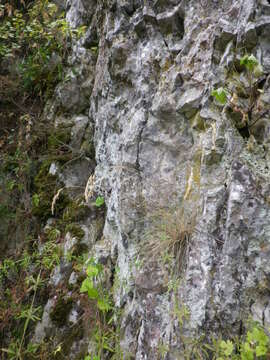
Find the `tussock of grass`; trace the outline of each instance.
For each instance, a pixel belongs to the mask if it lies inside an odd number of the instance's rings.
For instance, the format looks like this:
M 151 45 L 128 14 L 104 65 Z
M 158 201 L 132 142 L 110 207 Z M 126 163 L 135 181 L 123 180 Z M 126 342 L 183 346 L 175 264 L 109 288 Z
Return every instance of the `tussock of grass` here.
M 159 261 L 166 258 L 173 258 L 178 271 L 182 271 L 184 269 L 186 262 L 186 257 L 190 238 L 195 228 L 196 220 L 196 213 L 191 214 L 185 211 L 184 205 L 178 208 L 162 208 L 158 209 L 151 214 L 148 219 L 149 225 L 145 231 L 142 242 L 142 253 L 143 257 L 150 257 Z

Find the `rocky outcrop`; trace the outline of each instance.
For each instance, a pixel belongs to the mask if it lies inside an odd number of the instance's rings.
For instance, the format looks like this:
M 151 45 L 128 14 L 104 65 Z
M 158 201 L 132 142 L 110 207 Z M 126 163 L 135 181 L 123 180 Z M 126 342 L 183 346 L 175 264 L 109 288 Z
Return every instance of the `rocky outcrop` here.
M 122 311 L 120 343 L 126 358 L 143 359 L 158 359 L 161 345 L 166 347 L 167 359 L 175 359 L 185 347 L 184 337 L 212 336 L 210 334 L 241 335 L 249 315 L 265 325 L 270 326 L 270 233 L 269 138 L 270 6 L 267 0 L 209 1 L 183 1 L 177 0 L 151 1 L 129 0 L 87 1 L 69 0 L 67 4 L 67 18 L 73 27 L 84 24 L 88 27 L 85 36 L 73 45 L 69 64 L 77 70 L 70 73 L 70 81 L 59 86 L 52 104 L 47 109 L 47 116 L 59 121 L 55 114 L 61 112 L 65 115 L 63 121 L 73 120 L 72 134 L 72 146 L 79 149 L 83 143 L 93 155 L 92 140 L 95 148 L 94 193 L 104 196 L 107 209 L 102 239 L 93 239 L 92 253 L 105 258 L 110 267 L 118 286 L 114 288 L 114 305 Z M 245 52 L 254 54 L 263 67 L 257 101 L 261 101 L 265 110 L 257 124 L 244 132 L 239 129 L 228 111 L 217 104 L 211 96 L 212 88 L 219 86 L 230 86 L 233 72 L 244 75 L 238 60 Z M 83 161 L 66 169 L 61 175 L 67 187 L 84 186 L 94 167 Z M 161 232 L 169 249 L 155 250 L 155 242 L 162 241 Z M 186 251 L 176 250 L 182 243 Z M 87 219 L 86 228 L 91 225 L 91 220 Z

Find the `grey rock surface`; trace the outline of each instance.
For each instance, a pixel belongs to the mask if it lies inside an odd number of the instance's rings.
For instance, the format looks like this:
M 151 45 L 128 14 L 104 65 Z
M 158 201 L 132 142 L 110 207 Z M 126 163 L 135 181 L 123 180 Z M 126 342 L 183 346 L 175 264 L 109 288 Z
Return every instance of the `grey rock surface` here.
M 132 359 L 157 359 L 161 343 L 169 347 L 167 359 L 175 359 L 182 349 L 181 334 L 192 336 L 219 334 L 240 334 L 249 315 L 268 326 L 270 321 L 270 214 L 269 111 L 261 121 L 261 128 L 254 128 L 255 146 L 250 151 L 249 143 L 228 115 L 211 97 L 211 90 L 227 82 L 233 67 L 239 59 L 241 47 L 258 58 L 264 68 L 261 101 L 267 109 L 270 105 L 269 91 L 270 53 L 270 4 L 266 1 L 244 0 L 230 1 L 187 1 L 169 0 L 144 2 L 139 0 L 103 1 L 86 1 L 68 0 L 67 5 L 67 18 L 74 27 L 85 23 L 88 27 L 85 37 L 74 44 L 70 62 L 82 69 L 80 77 L 57 89 L 55 103 L 74 117 L 72 145 L 78 149 L 81 145 L 87 124 L 94 125 L 95 166 L 95 191 L 105 197 L 107 210 L 102 240 L 94 246 L 98 258 L 110 256 L 111 266 L 119 269 L 118 277 L 119 285 L 114 291 L 115 305 L 122 309 L 121 332 L 121 345 L 126 357 L 130 354 Z M 145 254 L 144 241 L 161 209 L 181 209 L 183 217 L 179 219 L 188 234 L 183 268 L 177 270 L 178 258 L 173 259 L 173 266 L 166 268 L 162 262 L 162 254 L 149 252 Z M 79 163 L 63 174 L 69 187 L 83 184 L 93 170 Z M 189 311 L 189 319 L 180 324 L 175 313 L 175 303 Z M 98 46 L 98 55 L 91 53 L 90 47 Z M 160 217 L 157 222 L 169 221 L 167 217 Z M 90 227 L 92 221 L 88 219 L 84 226 Z M 174 281 L 178 282 L 175 290 L 170 284 Z M 190 228 L 189 219 L 196 220 Z M 169 222 L 167 228 L 175 226 Z

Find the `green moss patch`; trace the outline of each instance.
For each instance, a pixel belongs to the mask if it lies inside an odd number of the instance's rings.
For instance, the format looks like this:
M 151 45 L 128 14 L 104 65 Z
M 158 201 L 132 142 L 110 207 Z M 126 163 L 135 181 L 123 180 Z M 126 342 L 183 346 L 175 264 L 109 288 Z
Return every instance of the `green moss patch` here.
M 72 308 L 73 301 L 72 298 L 67 298 L 66 300 L 63 296 L 59 298 L 53 310 L 50 314 L 50 316 L 51 320 L 55 322 L 59 327 L 64 326 L 67 320 L 67 318 Z
M 73 238 L 74 237 L 75 237 L 80 240 L 81 239 L 83 238 L 85 234 L 84 230 L 81 229 L 81 227 L 73 223 L 66 225 L 65 231 L 66 233 L 69 232 Z
M 72 202 L 66 208 L 63 214 L 63 220 L 67 223 L 73 223 L 84 219 L 91 214 L 91 209 L 87 206 L 84 204 L 80 203 Z
M 35 199 L 33 203 L 32 214 L 37 217 L 42 221 L 46 221 L 52 215 L 51 210 L 53 198 L 60 186 L 57 176 L 50 174 L 49 170 L 51 163 L 50 161 L 45 161 L 41 166 L 39 171 L 37 175 L 34 180 L 34 190 L 36 194 Z M 59 216 L 70 202 L 68 195 L 62 191 L 59 196 L 55 204 L 54 214 Z

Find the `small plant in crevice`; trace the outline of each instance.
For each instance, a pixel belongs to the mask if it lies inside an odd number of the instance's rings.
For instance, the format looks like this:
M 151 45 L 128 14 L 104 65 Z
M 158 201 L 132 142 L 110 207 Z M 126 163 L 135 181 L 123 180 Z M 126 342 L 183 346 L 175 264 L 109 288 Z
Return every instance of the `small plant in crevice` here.
M 88 295 L 89 300 L 95 304 L 96 308 L 94 319 L 95 326 L 91 336 L 94 341 L 96 348 L 95 353 L 88 354 L 85 359 L 103 360 L 105 355 L 111 359 L 120 360 L 124 360 L 124 358 L 120 347 L 119 336 L 119 327 L 116 325 L 119 315 L 113 305 L 112 297 L 110 292 L 106 287 L 106 275 L 104 266 L 93 259 L 90 259 L 87 263 L 86 273 L 88 277 L 81 283 L 80 292 Z
M 270 109 L 263 109 L 258 99 L 259 95 L 264 92 L 260 87 L 260 83 L 264 81 L 263 74 L 263 69 L 261 65 L 254 55 L 245 55 L 240 60 L 240 64 L 245 70 L 245 74 L 240 74 L 236 72 L 227 81 L 224 87 L 220 87 L 212 91 L 211 94 L 219 104 L 221 104 L 233 119 L 236 126 L 239 130 L 247 138 L 250 134 L 250 129 L 265 115 L 270 111 Z
M 109 295 L 103 286 L 102 280 L 103 272 L 103 267 L 100 263 L 96 263 L 92 258 L 87 266 L 86 272 L 87 276 L 81 285 L 80 292 L 84 293 L 85 291 L 88 295 L 89 299 L 95 300 L 98 308 L 102 312 L 108 312 L 111 308 L 111 303 Z

